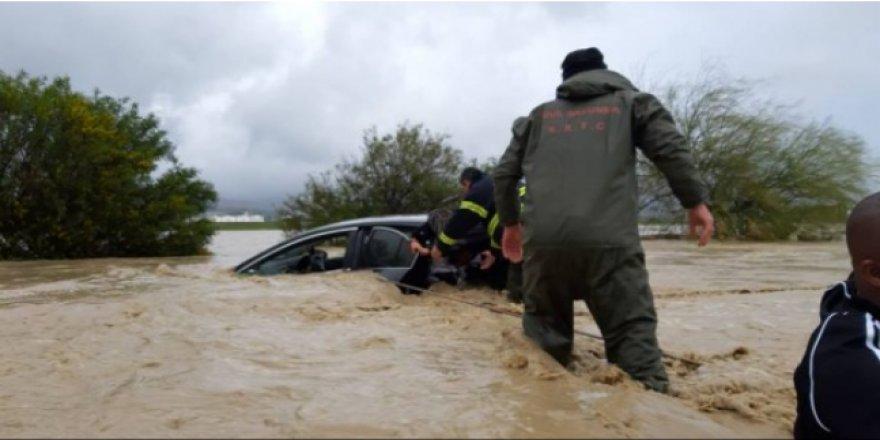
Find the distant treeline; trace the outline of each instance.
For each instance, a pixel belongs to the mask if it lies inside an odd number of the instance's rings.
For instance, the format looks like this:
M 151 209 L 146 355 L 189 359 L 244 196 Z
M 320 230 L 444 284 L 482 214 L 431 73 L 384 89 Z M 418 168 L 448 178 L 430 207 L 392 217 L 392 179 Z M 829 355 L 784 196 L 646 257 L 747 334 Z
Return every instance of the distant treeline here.
M 266 221 L 264 222 L 211 222 L 211 225 L 215 231 L 243 231 L 266 230 L 281 230 L 283 225 L 278 221 Z

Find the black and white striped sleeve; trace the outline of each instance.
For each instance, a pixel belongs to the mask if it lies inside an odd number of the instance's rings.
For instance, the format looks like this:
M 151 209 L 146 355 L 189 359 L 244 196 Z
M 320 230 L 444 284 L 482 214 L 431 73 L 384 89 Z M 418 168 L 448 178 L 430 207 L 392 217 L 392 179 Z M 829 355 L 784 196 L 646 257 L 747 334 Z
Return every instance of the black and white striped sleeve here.
M 799 412 L 795 432 L 796 437 L 817 437 L 826 436 L 849 438 L 880 438 L 880 324 L 867 312 L 846 311 L 828 314 L 813 335 L 801 366 L 801 384 L 797 384 L 799 397 Z

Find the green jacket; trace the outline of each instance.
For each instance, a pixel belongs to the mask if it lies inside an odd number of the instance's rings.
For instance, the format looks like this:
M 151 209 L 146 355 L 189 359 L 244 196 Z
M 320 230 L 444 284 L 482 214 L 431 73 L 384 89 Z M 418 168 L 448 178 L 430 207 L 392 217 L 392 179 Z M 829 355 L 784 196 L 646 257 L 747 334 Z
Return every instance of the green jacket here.
M 537 106 L 527 118 L 519 118 L 514 123 L 512 140 L 494 172 L 496 206 L 503 226 L 522 220 L 525 226 L 524 244 L 540 247 L 616 247 L 638 244 L 637 211 L 636 146 L 665 174 L 674 194 L 686 209 L 706 201 L 706 189 L 698 177 L 691 155 L 670 114 L 653 95 L 641 93 L 623 76 L 613 71 L 602 69 L 583 72 L 570 77 L 557 88 L 557 99 Z M 517 183 L 524 175 L 528 186 L 520 219 Z

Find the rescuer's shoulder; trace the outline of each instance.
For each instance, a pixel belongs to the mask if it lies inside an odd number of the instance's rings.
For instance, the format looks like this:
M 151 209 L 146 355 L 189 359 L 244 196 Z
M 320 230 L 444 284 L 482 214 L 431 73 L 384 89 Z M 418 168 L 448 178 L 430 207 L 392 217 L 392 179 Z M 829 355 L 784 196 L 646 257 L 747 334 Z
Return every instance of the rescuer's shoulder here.
M 649 121 L 664 120 L 670 118 L 668 111 L 657 97 L 650 93 L 637 91 L 632 94 L 632 113 L 637 123 L 646 123 Z
M 514 120 L 511 128 L 513 136 L 517 138 L 521 138 L 525 137 L 528 132 L 530 125 L 530 117 L 519 117 Z
M 649 111 L 659 109 L 665 109 L 665 108 L 659 98 L 655 95 L 647 92 L 637 91 L 632 91 L 632 96 L 633 108 L 643 111 Z
M 648 106 L 659 105 L 660 103 L 659 99 L 654 95 L 650 93 L 638 91 L 631 92 L 631 97 L 634 107 L 644 107 Z
M 527 116 L 522 116 L 515 119 L 511 128 L 512 133 L 515 138 L 520 139 L 526 138 L 530 130 L 541 117 L 545 106 L 555 102 L 555 99 L 541 104 L 532 109 Z

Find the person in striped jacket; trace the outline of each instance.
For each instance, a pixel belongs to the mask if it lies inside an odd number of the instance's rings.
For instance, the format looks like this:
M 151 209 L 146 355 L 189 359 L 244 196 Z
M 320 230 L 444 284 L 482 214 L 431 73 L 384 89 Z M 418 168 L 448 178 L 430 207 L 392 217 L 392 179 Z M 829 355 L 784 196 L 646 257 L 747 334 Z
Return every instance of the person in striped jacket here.
M 847 244 L 852 261 L 853 271 L 848 280 L 838 283 L 825 293 L 820 304 L 820 323 L 810 338 L 805 354 L 794 375 L 794 382 L 797 395 L 797 416 L 794 428 L 794 438 L 880 438 L 880 193 L 875 193 L 858 203 L 849 216 L 846 228 Z

